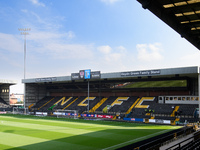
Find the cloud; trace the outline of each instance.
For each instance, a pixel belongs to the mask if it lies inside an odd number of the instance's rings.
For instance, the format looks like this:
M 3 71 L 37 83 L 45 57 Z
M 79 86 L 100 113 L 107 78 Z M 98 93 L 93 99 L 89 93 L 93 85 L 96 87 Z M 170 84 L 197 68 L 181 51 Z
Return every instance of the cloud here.
M 69 40 L 71 40 L 71 38 L 75 37 L 75 34 L 71 31 L 65 32 L 67 33 L 53 32 L 48 32 L 42 31 L 44 32 L 34 31 L 30 31 L 30 35 L 28 35 L 26 39 L 27 43 L 27 47 L 30 53 L 34 52 L 36 56 L 38 54 L 43 54 L 44 56 L 48 56 L 49 59 L 67 59 L 65 58 L 71 59 L 80 58 L 78 59 L 92 58 L 93 56 L 93 52 L 94 46 L 91 44 L 79 44 L 75 43 L 73 44 L 69 44 Z M 1 54 L 0 56 L 3 55 L 8 52 L 23 53 L 23 36 L 19 35 L 15 35 L 0 33 L 0 46 Z
M 110 46 L 106 45 L 107 46 L 101 46 L 97 48 L 100 52 L 104 54 L 108 54 L 111 53 L 112 48 Z
M 121 0 L 101 0 L 101 2 L 103 2 L 107 4 L 115 4 L 113 3 L 117 2 Z
M 75 33 L 72 31 L 68 31 L 67 36 L 70 40 L 71 39 L 75 37 Z
M 22 18 L 20 18 L 20 23 L 21 21 L 22 26 L 27 27 L 27 26 L 32 28 L 32 29 L 44 31 L 45 30 L 51 31 L 50 30 L 55 32 L 63 28 L 63 21 L 65 21 L 65 16 L 53 16 L 55 15 L 46 16 L 40 13 L 33 11 L 25 9 L 21 9 L 21 12 L 24 14 Z M 72 34 L 71 34 L 72 36 L 74 35 Z
M 39 40 L 50 40 L 50 39 L 54 40 L 58 39 L 62 40 L 60 39 L 66 39 L 64 40 L 69 39 L 71 39 L 75 37 L 75 35 L 73 31 L 69 31 L 65 33 L 55 32 L 51 31 L 53 32 L 43 31 L 33 31 L 33 33 L 30 33 L 30 35 L 29 39 L 32 40 L 39 42 L 41 41 Z
M 30 0 L 31 3 L 37 6 L 40 6 L 45 7 L 45 4 L 41 2 L 38 1 L 40 0 Z
M 15 85 L 10 86 L 10 93 L 18 93 L 19 94 L 20 93 L 21 95 L 24 91 L 24 84 L 21 83 L 21 79 L 18 79 L 17 82 L 19 82 Z
M 199 57 L 200 59 L 200 54 L 198 50 L 197 52 L 186 55 L 182 56 L 180 59 L 184 61 L 192 61 L 196 60 L 200 61 Z
M 0 49 L 5 51 L 6 49 L 6 51 L 15 52 L 22 52 L 22 44 L 20 40 L 19 40 L 17 36 L 9 34 L 1 33 L 0 34 Z
M 136 46 L 138 53 L 138 57 L 137 55 L 138 60 L 143 61 L 148 61 L 146 62 L 155 61 L 159 61 L 163 59 L 163 56 L 161 54 L 162 50 L 161 45 L 160 43 L 157 43 L 153 44 L 137 44 Z
M 43 53 L 45 53 L 54 59 L 67 59 L 71 60 L 78 59 L 89 59 L 93 57 L 93 51 L 92 53 L 93 47 L 92 45 L 70 44 L 66 44 L 55 42 L 56 43 L 52 43 L 46 44 L 43 48 Z
M 72 41 L 76 36 L 74 32 L 70 30 L 69 31 L 63 30 L 62 25 L 62 21 L 64 21 L 66 17 L 60 16 L 56 16 L 52 15 L 49 19 L 49 17 L 44 17 L 43 15 L 33 11 L 25 10 L 20 10 L 24 13 L 30 18 L 34 18 L 34 22 L 31 19 L 29 23 L 26 19 L 24 24 L 29 24 L 30 29 L 31 27 L 30 35 L 27 36 L 27 45 L 28 47 L 35 55 L 40 54 L 39 56 L 43 56 L 47 59 L 56 59 L 54 60 L 63 59 L 73 59 L 78 58 L 83 59 L 88 58 L 90 59 L 93 55 L 93 45 L 91 44 L 83 44 L 75 43 Z M 39 3 L 39 1 L 32 1 L 35 3 Z
M 9 34 L 1 33 L 0 34 L 0 63 L 6 63 L 5 67 L 6 66 L 9 66 L 7 65 L 13 66 L 17 68 L 21 68 L 22 67 L 20 58 L 21 58 L 22 55 L 22 59 L 23 58 L 23 54 L 24 50 L 23 45 L 24 45 L 23 40 L 23 36 L 17 35 L 19 36 Z
M 21 9 L 21 12 L 26 13 L 28 13 L 28 10 L 26 9 Z
M 75 35 L 73 31 L 69 31 L 65 33 L 58 32 L 41 31 L 43 32 L 38 31 L 34 31 L 27 37 L 28 43 L 29 44 L 27 44 L 29 48 L 30 49 L 38 54 L 43 55 L 50 59 L 74 59 L 78 58 L 79 59 L 92 58 L 93 56 L 93 44 L 86 44 L 72 43 L 71 39 L 75 37 Z
M 180 55 L 180 59 L 179 63 L 183 66 L 199 66 L 200 62 L 200 55 L 199 51 L 195 51 L 192 53 L 188 53 L 187 55 L 181 56 Z
M 121 62 L 122 62 L 123 59 L 126 54 L 126 49 L 122 46 L 117 47 L 115 48 L 111 48 L 111 47 L 107 45 L 105 46 L 101 46 L 97 47 L 97 50 L 103 55 L 101 59 L 104 60 L 104 63 L 109 64 L 109 63 L 112 64 L 117 63 L 117 64 Z
M 116 49 L 121 53 L 126 53 L 126 48 L 122 46 L 116 47 Z

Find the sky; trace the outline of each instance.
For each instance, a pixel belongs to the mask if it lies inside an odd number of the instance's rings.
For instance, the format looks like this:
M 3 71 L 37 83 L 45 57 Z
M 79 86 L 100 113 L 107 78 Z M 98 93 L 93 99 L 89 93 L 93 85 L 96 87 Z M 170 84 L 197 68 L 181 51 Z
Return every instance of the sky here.
M 10 87 L 10 93 L 23 93 L 23 84 L 21 83 L 24 76 L 24 37 L 19 30 L 22 28 L 31 29 L 26 37 L 26 79 L 31 78 L 37 78 L 61 76 L 69 76 L 73 73 L 77 73 L 81 70 L 88 69 L 92 71 L 100 71 L 103 73 L 144 70 L 181 67 L 194 66 L 199 66 L 200 62 L 200 51 L 177 33 L 148 10 L 143 9 L 140 3 L 135 0 L 0 0 L 0 60 L 1 68 L 0 79 L 16 80 L 19 83 Z

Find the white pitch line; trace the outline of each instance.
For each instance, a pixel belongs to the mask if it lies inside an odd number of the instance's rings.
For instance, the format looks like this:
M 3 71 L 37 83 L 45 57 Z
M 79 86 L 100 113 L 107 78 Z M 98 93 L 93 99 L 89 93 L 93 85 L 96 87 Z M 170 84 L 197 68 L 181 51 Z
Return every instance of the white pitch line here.
M 172 129 L 168 129 L 168 130 L 166 130 L 158 132 L 148 135 L 144 137 L 142 137 L 128 141 L 126 141 L 126 142 L 115 145 L 102 149 L 103 150 L 108 150 L 108 149 L 116 147 L 127 143 L 133 142 L 138 140 L 143 139 L 147 137 L 152 136 L 159 133 L 166 132 L 169 130 L 171 130 Z

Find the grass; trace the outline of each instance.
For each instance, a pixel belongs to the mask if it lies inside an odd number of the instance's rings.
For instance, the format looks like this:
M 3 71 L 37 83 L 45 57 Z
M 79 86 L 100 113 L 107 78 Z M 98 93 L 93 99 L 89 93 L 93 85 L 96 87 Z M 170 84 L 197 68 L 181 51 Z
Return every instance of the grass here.
M 102 149 L 106 150 L 115 149 L 156 135 L 175 129 L 180 128 L 176 126 L 153 125 L 147 124 L 142 124 L 122 122 L 102 121 L 96 121 L 76 119 L 61 119 L 46 117 L 25 116 L 17 115 L 0 115 L 0 149 L 2 150 L 6 149 L 13 150 L 60 150 L 64 149 L 71 150 L 79 149 L 77 150 L 98 150 Z

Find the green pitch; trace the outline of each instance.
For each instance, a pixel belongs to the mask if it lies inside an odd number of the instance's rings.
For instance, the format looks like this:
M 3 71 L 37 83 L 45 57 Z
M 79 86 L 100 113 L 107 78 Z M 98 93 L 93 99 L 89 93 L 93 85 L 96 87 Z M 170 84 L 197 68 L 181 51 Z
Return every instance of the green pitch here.
M 79 119 L 75 120 L 71 119 L 44 118 L 31 116 L 9 115 L 0 115 L 0 149 L 19 150 L 61 150 L 65 149 L 70 150 L 98 150 L 102 149 L 107 150 L 114 149 L 125 146 L 143 139 L 151 137 L 174 129 L 181 128 L 176 126 L 165 126 L 157 125 L 141 124 L 120 122 L 96 121 L 83 120 Z

